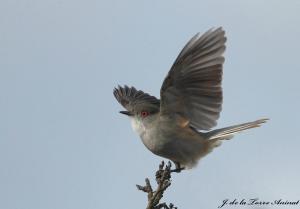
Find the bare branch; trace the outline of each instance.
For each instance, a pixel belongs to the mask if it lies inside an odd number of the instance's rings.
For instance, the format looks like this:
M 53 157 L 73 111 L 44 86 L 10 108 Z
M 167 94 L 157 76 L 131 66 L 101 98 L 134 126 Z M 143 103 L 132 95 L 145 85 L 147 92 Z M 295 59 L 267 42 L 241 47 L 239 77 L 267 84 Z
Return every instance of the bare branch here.
M 146 185 L 144 186 L 136 185 L 138 190 L 140 190 L 148 194 L 148 203 L 146 209 L 177 209 L 177 207 L 175 207 L 171 202 L 168 206 L 166 203 L 159 203 L 162 198 L 164 193 L 166 190 L 171 184 L 171 173 L 174 172 L 179 172 L 183 169 L 182 168 L 171 170 L 171 165 L 172 167 L 170 160 L 166 166 L 163 160 L 159 166 L 159 168 L 156 172 L 156 179 L 157 187 L 155 191 L 153 191 L 152 187 L 148 178 L 145 179 Z

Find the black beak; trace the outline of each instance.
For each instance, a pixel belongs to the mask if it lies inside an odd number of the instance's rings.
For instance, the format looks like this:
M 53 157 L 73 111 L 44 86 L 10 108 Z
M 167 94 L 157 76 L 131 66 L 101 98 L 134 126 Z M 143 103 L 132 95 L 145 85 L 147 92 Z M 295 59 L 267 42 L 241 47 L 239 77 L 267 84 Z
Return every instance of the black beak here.
M 128 116 L 133 116 L 133 114 L 131 112 L 127 111 L 121 111 L 119 112 Z

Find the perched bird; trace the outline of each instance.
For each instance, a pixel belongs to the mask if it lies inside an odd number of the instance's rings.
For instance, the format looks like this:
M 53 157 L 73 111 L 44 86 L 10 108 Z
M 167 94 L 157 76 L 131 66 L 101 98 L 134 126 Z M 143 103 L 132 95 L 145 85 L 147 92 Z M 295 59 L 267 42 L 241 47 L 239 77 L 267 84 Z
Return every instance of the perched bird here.
M 175 163 L 177 171 L 187 168 L 191 168 L 195 166 L 199 160 L 221 144 L 221 141 L 231 139 L 237 133 L 244 130 L 258 127 L 268 119 L 263 119 L 210 131 L 209 130 L 215 126 L 220 114 L 222 106 L 222 72 L 224 60 L 223 54 L 225 50 L 225 45 L 226 39 L 224 30 L 220 28 L 207 30 L 202 36 L 198 33 L 187 43 L 178 56 L 171 68 L 162 85 L 160 92 L 161 100 L 133 87 L 126 86 L 115 88 L 113 93 L 118 102 L 127 110 L 125 111 L 119 111 L 131 118 L 133 128 L 139 135 L 145 146 L 153 153 L 157 155 L 171 160 Z

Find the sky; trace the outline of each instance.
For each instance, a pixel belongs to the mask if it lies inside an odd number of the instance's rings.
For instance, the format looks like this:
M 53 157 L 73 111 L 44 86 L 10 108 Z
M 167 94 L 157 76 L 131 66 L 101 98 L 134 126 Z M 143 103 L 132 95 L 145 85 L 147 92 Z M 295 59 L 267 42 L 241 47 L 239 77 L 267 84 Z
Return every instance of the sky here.
M 118 113 L 122 108 L 112 95 L 113 88 L 119 84 L 133 86 L 158 97 L 162 81 L 185 43 L 197 32 L 204 32 L 213 27 L 223 26 L 227 37 L 223 82 L 224 97 L 223 108 L 217 128 L 269 117 L 270 121 L 261 127 L 238 134 L 231 140 L 225 142 L 202 160 L 196 168 L 172 176 L 172 184 L 164 196 L 164 201 L 174 203 L 178 208 L 201 209 L 215 209 L 225 200 L 258 198 L 264 202 L 279 199 L 294 201 L 300 198 L 299 134 L 300 102 L 299 89 L 300 65 L 299 61 L 300 35 L 300 2 L 296 0 L 281 1 L 277 0 L 228 1 L 164 0 L 133 0 L 129 1 L 113 0 L 109 1 L 97 0 L 43 0 L 0 0 L 0 198 L 0 209 L 83 209 L 146 208 L 146 194 L 136 190 L 135 184 L 143 184 L 146 176 L 154 183 L 154 174 L 162 158 L 154 155 L 147 150 L 131 128 L 128 118 Z M 268 206 L 264 207 L 244 206 L 240 208 L 272 208 Z M 286 205 L 273 208 L 290 208 Z M 223 208 L 238 208 L 231 205 Z

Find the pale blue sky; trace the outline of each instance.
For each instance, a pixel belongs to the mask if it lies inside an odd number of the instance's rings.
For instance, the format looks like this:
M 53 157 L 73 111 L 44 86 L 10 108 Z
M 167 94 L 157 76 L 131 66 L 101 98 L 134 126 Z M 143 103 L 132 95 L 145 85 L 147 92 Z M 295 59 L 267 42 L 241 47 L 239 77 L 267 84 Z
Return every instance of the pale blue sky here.
M 292 200 L 298 199 L 300 194 L 299 137 L 300 99 L 299 92 L 300 4 L 299 0 L 279 1 L 263 1 L 259 0 L 247 1 L 229 0 L 225 1 L 167 0 L 104 1 L 88 0 L 84 1 L 70 0 L 0 0 L 0 169 L 0 209 L 83 209 L 146 208 L 146 195 L 136 190 L 135 183 L 142 183 L 147 176 L 152 178 L 161 159 L 146 150 L 138 137 L 131 129 L 128 119 L 117 112 L 122 109 L 111 93 L 116 84 L 128 84 L 157 96 L 162 82 L 170 67 L 184 44 L 197 32 L 203 32 L 212 27 L 224 26 L 228 38 L 224 74 L 224 104 L 218 128 L 268 116 L 271 120 L 261 128 L 245 132 L 226 142 L 201 161 L 198 167 L 173 177 L 173 183 L 165 196 L 165 201 L 170 202 L 183 209 L 214 209 L 226 198 L 260 198 L 265 201 L 280 198 Z

